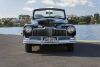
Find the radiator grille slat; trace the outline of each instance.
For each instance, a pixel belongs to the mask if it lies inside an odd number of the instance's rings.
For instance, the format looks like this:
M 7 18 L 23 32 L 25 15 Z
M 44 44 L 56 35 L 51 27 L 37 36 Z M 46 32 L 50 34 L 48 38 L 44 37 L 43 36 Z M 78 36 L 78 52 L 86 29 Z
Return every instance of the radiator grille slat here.
M 66 36 L 66 30 L 53 30 L 53 34 L 52 32 L 53 36 Z
M 50 30 L 44 29 L 45 30 L 41 29 L 43 30 L 39 29 L 41 30 L 33 30 L 33 36 L 67 36 L 67 34 L 66 30 L 58 30 L 54 29 Z

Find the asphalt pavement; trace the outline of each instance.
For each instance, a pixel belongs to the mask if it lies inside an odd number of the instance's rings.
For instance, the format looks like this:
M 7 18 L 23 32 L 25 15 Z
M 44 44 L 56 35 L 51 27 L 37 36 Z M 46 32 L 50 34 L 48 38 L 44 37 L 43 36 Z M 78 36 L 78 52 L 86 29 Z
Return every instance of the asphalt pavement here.
M 100 44 L 99 42 L 85 43 L 86 42 L 82 43 L 76 43 L 75 46 L 74 52 L 68 52 L 62 49 L 62 51 L 60 48 L 56 50 L 49 49 L 47 46 L 48 49 L 40 50 L 36 52 L 30 53 L 26 53 L 24 48 L 24 44 L 22 44 L 22 38 L 23 38 L 22 36 L 12 35 L 0 35 L 0 67 L 100 67 Z M 35 48 L 33 49 L 35 49 L 39 48 L 37 47 Z

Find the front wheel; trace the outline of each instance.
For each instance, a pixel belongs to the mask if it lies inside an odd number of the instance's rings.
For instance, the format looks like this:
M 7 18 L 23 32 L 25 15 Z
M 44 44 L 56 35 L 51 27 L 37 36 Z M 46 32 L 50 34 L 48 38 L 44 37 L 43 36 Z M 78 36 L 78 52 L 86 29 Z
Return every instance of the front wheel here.
M 32 51 L 32 45 L 30 44 L 25 44 L 25 51 L 29 53 L 33 52 Z
M 67 49 L 69 52 L 73 52 L 74 50 L 74 44 L 69 44 L 67 45 Z

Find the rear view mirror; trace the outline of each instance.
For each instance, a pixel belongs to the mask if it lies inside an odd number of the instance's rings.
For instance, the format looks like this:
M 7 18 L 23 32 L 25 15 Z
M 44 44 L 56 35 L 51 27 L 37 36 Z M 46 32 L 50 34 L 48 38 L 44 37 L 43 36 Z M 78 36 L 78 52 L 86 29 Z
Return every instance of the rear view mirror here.
M 53 14 L 53 12 L 46 12 L 46 14 Z

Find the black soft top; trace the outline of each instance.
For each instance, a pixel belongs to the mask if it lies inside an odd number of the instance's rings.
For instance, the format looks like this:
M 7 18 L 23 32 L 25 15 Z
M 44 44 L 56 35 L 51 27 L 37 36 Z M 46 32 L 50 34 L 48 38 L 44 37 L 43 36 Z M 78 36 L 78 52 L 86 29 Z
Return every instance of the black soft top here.
M 37 8 L 39 9 L 35 9 L 34 11 L 39 10 L 59 10 L 66 11 L 64 9 L 56 8 Z

